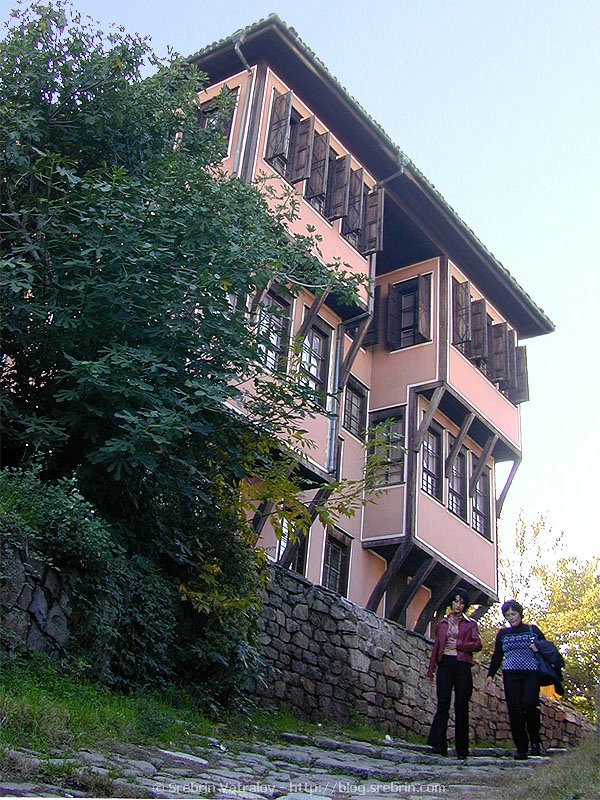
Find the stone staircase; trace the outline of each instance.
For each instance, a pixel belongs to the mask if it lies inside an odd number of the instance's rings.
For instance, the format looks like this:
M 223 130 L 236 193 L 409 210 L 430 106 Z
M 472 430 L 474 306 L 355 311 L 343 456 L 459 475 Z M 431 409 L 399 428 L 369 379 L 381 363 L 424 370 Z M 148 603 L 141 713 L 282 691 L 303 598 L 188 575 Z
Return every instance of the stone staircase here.
M 182 751 L 122 745 L 69 752 L 54 752 L 47 757 L 22 748 L 0 754 L 0 797 L 88 797 L 211 798 L 215 800 L 264 800 L 271 797 L 280 800 L 353 800 L 382 797 L 394 800 L 408 796 L 441 796 L 455 800 L 501 800 L 503 786 L 548 761 L 549 754 L 522 762 L 514 762 L 511 751 L 492 748 L 475 748 L 467 761 L 430 755 L 426 746 L 397 741 L 387 737 L 379 744 L 286 734 L 273 743 L 257 733 L 253 739 L 224 741 L 191 735 L 189 746 Z

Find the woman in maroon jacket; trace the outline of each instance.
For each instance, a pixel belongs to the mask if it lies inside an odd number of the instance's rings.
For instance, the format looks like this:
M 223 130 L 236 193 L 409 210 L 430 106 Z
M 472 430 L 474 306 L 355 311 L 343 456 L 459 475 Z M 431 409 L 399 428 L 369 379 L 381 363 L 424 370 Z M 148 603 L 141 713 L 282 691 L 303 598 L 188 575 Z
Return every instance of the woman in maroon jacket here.
M 448 752 L 447 737 L 447 729 L 452 691 L 454 691 L 455 727 L 455 744 L 457 757 L 463 759 L 469 755 L 469 703 L 473 688 L 471 669 L 473 664 L 473 653 L 481 651 L 482 644 L 476 622 L 465 616 L 464 611 L 469 605 L 468 592 L 462 588 L 456 588 L 448 599 L 448 605 L 452 611 L 438 623 L 432 654 L 430 658 L 427 678 L 432 681 L 437 668 L 436 690 L 437 694 L 437 707 L 432 723 L 427 742 L 435 753 L 446 756 Z

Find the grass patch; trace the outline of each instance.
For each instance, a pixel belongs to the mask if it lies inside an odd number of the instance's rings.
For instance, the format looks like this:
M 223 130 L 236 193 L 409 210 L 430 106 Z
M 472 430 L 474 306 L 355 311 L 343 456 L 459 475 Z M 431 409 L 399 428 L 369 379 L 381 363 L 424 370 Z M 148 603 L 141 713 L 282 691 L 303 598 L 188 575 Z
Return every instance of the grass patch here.
M 152 692 L 125 695 L 117 693 L 68 672 L 45 657 L 35 655 L 19 661 L 4 663 L 0 671 L 0 747 L 25 747 L 43 754 L 52 750 L 88 747 L 105 742 L 124 742 L 141 745 L 180 746 L 192 743 L 191 735 L 236 738 L 250 737 L 259 733 L 262 738 L 274 740 L 285 732 L 308 736 L 335 736 L 380 743 L 386 734 L 357 720 L 343 726 L 330 722 L 317 723 L 299 719 L 289 709 L 267 710 L 253 709 L 245 714 L 228 715 L 226 722 L 210 719 L 199 710 L 193 698 L 182 691 L 163 694 Z
M 53 748 L 72 747 L 84 747 L 108 740 L 143 744 L 147 743 L 162 744 L 184 740 L 191 734 L 212 735 L 213 723 L 197 710 L 193 700 L 182 692 L 175 698 L 166 699 L 154 693 L 123 695 L 111 692 L 100 686 L 60 672 L 52 662 L 42 657 L 35 657 L 24 661 L 3 664 L 0 674 L 0 744 L 10 747 L 26 747 L 43 753 Z
M 539 767 L 507 788 L 505 796 L 506 800 L 568 800 L 600 800 L 600 737 L 592 736 L 584 741 L 577 747 L 560 756 L 552 758 L 549 763 Z
M 360 720 L 350 721 L 342 725 L 328 720 L 321 723 L 300 719 L 288 708 L 282 706 L 277 709 L 263 710 L 256 709 L 245 716 L 230 720 L 227 726 L 227 735 L 243 738 L 259 733 L 263 740 L 277 740 L 282 733 L 291 733 L 311 737 L 327 737 L 357 740 L 376 744 L 380 744 L 386 735 L 384 731 L 365 724 Z M 423 742 L 423 737 L 408 734 L 402 739 L 406 741 Z

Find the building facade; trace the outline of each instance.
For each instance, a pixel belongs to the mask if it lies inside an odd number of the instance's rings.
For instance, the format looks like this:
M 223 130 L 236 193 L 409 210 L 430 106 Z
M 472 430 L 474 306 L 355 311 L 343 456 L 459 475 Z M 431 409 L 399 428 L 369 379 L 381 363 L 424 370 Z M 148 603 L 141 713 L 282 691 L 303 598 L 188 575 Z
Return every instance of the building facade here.
M 293 192 L 300 212 L 289 229 L 303 235 L 309 225 L 320 237 L 320 256 L 327 264 L 339 260 L 347 271 L 369 277 L 371 290 L 363 289 L 360 307 L 343 307 L 326 293 L 291 298 L 277 284 L 256 300 L 269 339 L 263 351 L 265 367 L 278 365 L 292 337 L 301 342 L 299 364 L 303 379 L 323 396 L 323 412 L 305 422 L 315 446 L 305 464 L 324 491 L 332 478 L 360 479 L 364 465 L 364 441 L 367 429 L 385 420 L 391 455 L 381 476 L 386 490 L 355 516 L 325 530 L 316 520 L 305 540 L 277 539 L 264 513 L 254 521 L 259 541 L 272 559 L 345 596 L 353 602 L 423 633 L 451 590 L 463 584 L 482 611 L 497 599 L 497 518 L 521 458 L 520 403 L 528 399 L 526 350 L 522 340 L 552 332 L 553 324 L 412 163 L 340 85 L 290 28 L 275 16 L 271 17 L 203 50 L 191 59 L 209 78 L 199 98 L 203 125 L 210 119 L 210 104 L 225 89 L 235 96 L 224 166 L 227 172 L 251 183 L 260 174 Z

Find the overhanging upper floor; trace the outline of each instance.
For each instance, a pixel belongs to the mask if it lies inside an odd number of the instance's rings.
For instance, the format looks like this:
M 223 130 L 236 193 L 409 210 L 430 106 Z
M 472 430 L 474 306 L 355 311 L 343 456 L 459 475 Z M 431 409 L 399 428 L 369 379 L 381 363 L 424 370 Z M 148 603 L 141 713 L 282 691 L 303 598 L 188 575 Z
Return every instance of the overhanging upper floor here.
M 299 37 L 274 14 L 266 19 L 210 46 L 191 57 L 190 61 L 206 72 L 211 83 L 220 81 L 244 68 L 266 63 L 287 84 L 376 179 L 379 185 L 385 186 L 386 199 L 382 250 L 377 256 L 377 270 L 379 274 L 403 265 L 442 255 L 452 259 L 498 309 L 522 339 L 545 334 L 555 329 L 553 323 L 495 257 L 491 254 L 427 179 L 390 139 L 381 128 L 344 89 Z

